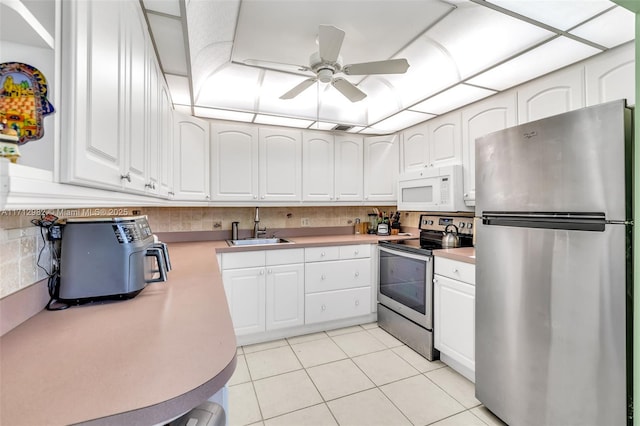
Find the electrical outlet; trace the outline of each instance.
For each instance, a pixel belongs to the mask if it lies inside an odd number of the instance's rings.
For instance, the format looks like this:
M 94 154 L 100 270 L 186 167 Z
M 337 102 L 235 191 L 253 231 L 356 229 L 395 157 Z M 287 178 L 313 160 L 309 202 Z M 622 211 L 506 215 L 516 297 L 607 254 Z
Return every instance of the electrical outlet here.
M 306 227 L 310 226 L 310 222 L 309 218 L 302 218 L 301 221 L 301 226 Z

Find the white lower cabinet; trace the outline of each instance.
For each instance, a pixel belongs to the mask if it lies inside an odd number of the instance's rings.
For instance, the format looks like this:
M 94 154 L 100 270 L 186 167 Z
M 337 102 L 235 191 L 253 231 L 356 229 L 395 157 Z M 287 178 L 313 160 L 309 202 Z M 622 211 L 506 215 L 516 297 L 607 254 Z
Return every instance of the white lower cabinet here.
M 310 324 L 367 315 L 372 312 L 372 304 L 371 299 L 373 295 L 372 285 L 373 281 L 372 276 L 371 249 L 370 245 L 347 245 L 349 246 L 311 248 L 305 249 L 305 258 L 307 262 L 305 266 L 305 323 Z
M 434 274 L 434 345 L 441 353 L 441 360 L 471 380 L 475 382 L 475 265 L 436 256 Z
M 282 250 L 255 251 L 232 253 L 223 253 L 221 257 L 223 282 L 236 336 L 250 335 L 270 330 L 304 324 L 304 249 L 284 249 Z

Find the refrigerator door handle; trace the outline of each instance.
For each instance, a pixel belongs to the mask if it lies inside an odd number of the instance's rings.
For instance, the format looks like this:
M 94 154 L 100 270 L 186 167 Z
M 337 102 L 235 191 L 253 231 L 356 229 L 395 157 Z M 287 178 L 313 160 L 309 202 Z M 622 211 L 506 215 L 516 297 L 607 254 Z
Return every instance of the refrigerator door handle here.
M 604 213 L 540 213 L 536 214 L 526 213 L 514 213 L 486 212 L 482 217 L 482 222 L 484 225 L 550 229 L 604 232 L 607 223 Z

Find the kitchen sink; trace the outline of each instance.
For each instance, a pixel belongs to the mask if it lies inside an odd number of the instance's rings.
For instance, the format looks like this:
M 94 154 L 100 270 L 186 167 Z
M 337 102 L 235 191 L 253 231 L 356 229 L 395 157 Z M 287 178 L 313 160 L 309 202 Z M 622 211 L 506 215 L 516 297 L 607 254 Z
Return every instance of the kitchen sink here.
M 279 238 L 273 237 L 275 238 L 250 238 L 234 240 L 227 240 L 227 244 L 230 246 L 243 246 L 262 245 L 285 244 L 294 244 L 293 242 L 286 239 Z

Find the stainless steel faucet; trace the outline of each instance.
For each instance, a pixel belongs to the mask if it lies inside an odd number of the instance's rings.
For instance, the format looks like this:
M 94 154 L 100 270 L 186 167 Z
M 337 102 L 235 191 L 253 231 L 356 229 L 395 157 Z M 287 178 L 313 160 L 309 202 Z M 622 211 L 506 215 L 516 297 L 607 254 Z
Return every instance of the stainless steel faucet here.
M 260 218 L 259 217 L 259 207 L 256 207 L 254 222 L 254 228 L 253 237 L 256 238 L 260 238 L 260 236 L 262 236 L 266 235 L 266 227 L 262 228 L 259 227 Z

